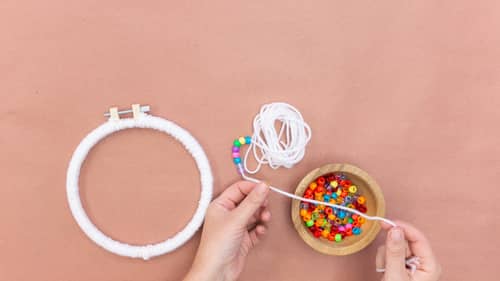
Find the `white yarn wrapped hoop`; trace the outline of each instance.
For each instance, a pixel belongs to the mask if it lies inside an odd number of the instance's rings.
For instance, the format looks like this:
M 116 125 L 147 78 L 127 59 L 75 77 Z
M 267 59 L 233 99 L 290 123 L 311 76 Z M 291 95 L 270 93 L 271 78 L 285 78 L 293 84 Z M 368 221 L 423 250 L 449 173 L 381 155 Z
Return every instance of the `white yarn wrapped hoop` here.
M 122 256 L 134 258 L 141 258 L 145 260 L 170 252 L 181 246 L 192 237 L 202 224 L 205 214 L 212 197 L 213 185 L 213 177 L 207 157 L 197 140 L 188 132 L 174 123 L 165 119 L 141 113 L 133 118 L 120 119 L 116 120 L 112 118 L 92 131 L 83 139 L 74 152 L 67 171 L 67 197 L 72 214 L 79 226 L 88 237 L 98 245 L 112 253 Z M 103 233 L 91 222 L 84 209 L 80 199 L 78 182 L 81 166 L 92 147 L 106 137 L 118 131 L 130 128 L 145 128 L 154 129 L 170 135 L 183 144 L 185 148 L 195 160 L 200 173 L 201 193 L 198 206 L 192 218 L 184 228 L 172 237 L 162 242 L 151 245 L 131 245 L 114 240 Z

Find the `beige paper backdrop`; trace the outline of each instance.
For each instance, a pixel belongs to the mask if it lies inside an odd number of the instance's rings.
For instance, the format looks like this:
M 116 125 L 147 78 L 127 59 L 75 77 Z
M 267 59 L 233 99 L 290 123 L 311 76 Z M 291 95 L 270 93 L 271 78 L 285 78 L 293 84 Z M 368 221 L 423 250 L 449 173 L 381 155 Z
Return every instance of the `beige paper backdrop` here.
M 498 129 L 500 98 L 500 5 L 498 1 L 270 1 L 126 1 L 1 0 L 0 5 L 0 179 L 0 281 L 179 280 L 188 269 L 199 241 L 199 234 L 178 251 L 147 262 L 118 257 L 98 248 L 81 232 L 69 212 L 65 195 L 65 172 L 73 150 L 88 132 L 104 121 L 102 114 L 111 104 L 124 107 L 136 102 L 152 105 L 154 114 L 176 121 L 198 138 L 212 161 L 216 194 L 238 178 L 228 153 L 233 137 L 251 132 L 251 120 L 263 103 L 285 100 L 299 108 L 313 129 L 313 138 L 304 160 L 291 170 L 264 170 L 259 176 L 291 192 L 306 172 L 326 163 L 339 162 L 354 163 L 369 172 L 381 185 L 386 197 L 388 217 L 411 221 L 427 233 L 444 268 L 444 280 L 494 280 L 498 269 L 499 203 L 500 133 Z M 192 160 L 175 141 L 157 132 L 134 130 L 114 135 L 95 148 L 82 170 L 81 189 L 84 204 L 95 223 L 111 236 L 131 243 L 156 242 L 178 231 L 190 219 L 199 196 L 198 175 Z M 346 257 L 330 257 L 314 252 L 296 235 L 289 217 L 290 200 L 272 193 L 269 204 L 274 216 L 266 240 L 253 251 L 240 280 L 380 280 L 374 272 L 374 254 L 383 237 L 360 253 Z

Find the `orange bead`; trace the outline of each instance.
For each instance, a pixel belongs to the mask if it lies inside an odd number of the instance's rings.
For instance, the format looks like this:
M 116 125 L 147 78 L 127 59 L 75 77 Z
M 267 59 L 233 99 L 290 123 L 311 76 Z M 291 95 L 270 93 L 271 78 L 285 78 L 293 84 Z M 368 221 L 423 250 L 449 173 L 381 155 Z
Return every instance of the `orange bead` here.
M 302 209 L 300 210 L 300 214 L 303 218 L 306 214 L 307 216 L 307 212 L 308 213 L 306 209 Z
M 309 187 L 311 190 L 315 190 L 317 186 L 316 182 L 311 182 L 313 183 L 310 183 Z
M 335 220 L 336 216 L 335 218 L 335 215 L 331 214 L 329 216 L 328 214 L 328 219 L 331 220 Z
M 325 238 L 327 238 L 329 236 L 330 232 L 329 231 L 325 229 L 325 230 L 322 231 L 321 235 Z

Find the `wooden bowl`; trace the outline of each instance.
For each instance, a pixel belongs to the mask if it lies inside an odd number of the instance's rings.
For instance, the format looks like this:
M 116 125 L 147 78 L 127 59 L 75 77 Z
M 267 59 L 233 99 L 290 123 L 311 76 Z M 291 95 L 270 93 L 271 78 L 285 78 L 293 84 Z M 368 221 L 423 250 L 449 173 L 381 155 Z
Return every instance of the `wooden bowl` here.
M 362 234 L 350 236 L 340 242 L 330 241 L 322 237 L 318 238 L 314 237 L 305 225 L 299 213 L 300 209 L 300 201 L 293 199 L 291 207 L 291 215 L 295 228 L 302 239 L 315 250 L 324 254 L 333 255 L 347 255 L 355 253 L 361 250 L 367 246 L 373 241 L 380 230 L 380 224 L 376 221 L 367 220 L 362 226 Z M 359 191 L 367 200 L 367 215 L 374 216 L 385 216 L 385 201 L 381 190 L 377 183 L 366 172 L 355 166 L 348 164 L 329 164 L 313 170 L 306 175 L 298 185 L 295 194 L 302 197 L 309 184 L 320 176 L 331 173 L 343 173 L 357 186 Z

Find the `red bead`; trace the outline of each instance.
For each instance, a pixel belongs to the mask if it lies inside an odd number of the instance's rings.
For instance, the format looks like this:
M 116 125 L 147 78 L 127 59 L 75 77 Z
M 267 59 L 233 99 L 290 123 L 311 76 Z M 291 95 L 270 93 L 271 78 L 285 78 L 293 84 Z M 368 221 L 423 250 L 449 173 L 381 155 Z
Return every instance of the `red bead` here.
M 305 193 L 305 195 L 312 195 L 313 193 L 314 192 L 310 189 L 307 189 Z
M 359 205 L 357 209 L 361 212 L 364 213 L 368 212 L 367 211 L 367 210 L 366 206 L 362 205 Z
M 352 185 L 351 181 L 347 180 L 341 180 L 340 183 L 340 185 L 344 187 L 348 187 Z
M 318 185 L 324 185 L 325 183 L 325 178 L 324 177 L 321 177 L 317 178 L 317 181 Z
M 321 231 L 320 230 L 316 230 L 313 234 L 316 238 L 319 238 L 321 235 Z
M 319 185 L 316 190 L 318 193 L 322 193 L 326 191 L 325 190 L 324 186 L 320 185 Z

